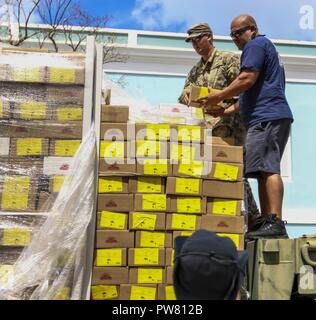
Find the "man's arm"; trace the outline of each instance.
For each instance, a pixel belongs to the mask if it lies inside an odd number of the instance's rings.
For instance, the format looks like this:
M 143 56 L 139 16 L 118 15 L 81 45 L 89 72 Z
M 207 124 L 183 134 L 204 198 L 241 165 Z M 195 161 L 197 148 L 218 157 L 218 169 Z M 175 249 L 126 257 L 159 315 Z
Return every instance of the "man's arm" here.
M 239 75 L 231 84 L 220 92 L 214 94 L 210 94 L 206 97 L 198 100 L 204 107 L 209 108 L 214 105 L 216 105 L 220 102 L 227 99 L 237 96 L 241 93 L 247 90 L 253 86 L 257 80 L 259 72 L 250 70 L 243 70 Z

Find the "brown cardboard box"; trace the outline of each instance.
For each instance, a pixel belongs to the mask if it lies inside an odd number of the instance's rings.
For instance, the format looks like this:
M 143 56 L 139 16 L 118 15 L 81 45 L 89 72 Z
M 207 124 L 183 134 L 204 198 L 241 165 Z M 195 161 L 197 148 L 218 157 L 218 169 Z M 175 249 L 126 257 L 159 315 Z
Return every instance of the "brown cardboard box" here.
M 167 179 L 167 183 L 166 192 L 167 194 L 178 195 L 184 195 L 186 196 L 191 195 L 200 196 L 202 192 L 202 179 L 191 178 L 169 177 Z
M 170 124 L 154 124 L 136 123 L 135 128 L 136 136 L 136 140 L 141 140 L 162 141 L 169 141 L 170 139 L 171 132 L 171 128 Z
M 130 212 L 129 215 L 129 229 L 132 230 L 165 230 L 165 224 L 166 214 L 164 213 L 158 212 L 154 213 L 148 212 Z
M 173 243 L 174 245 L 175 238 L 179 236 L 184 236 L 188 237 L 190 236 L 195 232 L 193 231 L 173 231 Z
M 48 155 L 48 151 L 49 141 L 48 139 L 36 138 L 11 138 L 10 145 L 10 154 L 12 157 L 27 156 L 44 156 Z
M 190 214 L 183 214 L 174 213 L 170 214 L 167 214 L 166 219 L 166 230 L 173 230 L 194 231 L 200 228 L 201 222 L 201 217 L 196 215 Z
M 104 122 L 110 122 L 121 123 L 128 122 L 129 118 L 129 107 L 127 106 L 102 105 L 101 114 L 101 121 Z
M 108 158 L 109 159 L 101 158 L 99 160 L 99 176 L 112 176 L 116 175 L 121 176 L 132 176 L 136 174 L 136 160 L 134 159 L 120 159 L 116 160 Z
M 45 82 L 54 84 L 58 83 L 59 84 L 70 84 L 83 85 L 85 81 L 85 69 L 76 67 L 77 68 L 69 67 L 47 67 L 47 72 L 44 83 Z
M 73 105 L 75 104 L 81 106 L 83 105 L 84 97 L 84 88 L 80 86 L 66 86 L 52 85 L 48 85 L 44 87 L 46 91 L 46 100 L 65 105 L 71 104 Z M 38 91 L 38 89 L 36 86 L 36 91 Z M 38 88 L 42 88 L 42 85 L 41 87 Z
M 33 231 L 31 227 L 29 227 L 22 225 L 15 225 L 14 227 L 2 225 L 0 228 L 0 246 L 3 247 L 27 247 L 30 243 L 33 235 L 32 232 Z
M 180 143 L 174 142 L 170 142 L 170 159 L 171 159 L 173 163 L 182 161 L 186 161 L 189 162 L 194 160 L 199 161 L 203 161 L 204 159 L 204 144 L 202 143 L 198 143 L 184 142 Z
M 170 203 L 171 208 L 170 210 L 171 212 L 186 213 L 201 214 L 205 214 L 206 212 L 206 198 L 204 197 L 179 197 L 171 196 Z
M 135 266 L 143 266 L 150 267 L 148 266 L 164 267 L 165 265 L 165 249 L 163 248 L 132 248 L 128 249 L 128 264 L 130 267 Z
M 3 81 L 26 82 L 39 83 L 43 83 L 45 82 L 46 74 L 46 68 L 45 66 L 35 67 L 29 67 L 26 65 L 22 67 L 9 64 L 6 67 L 6 74 L 5 79 L 0 79 Z M 16 59 L 17 58 L 12 55 L 12 59 Z M 23 58 L 21 55 L 19 58 Z
M 170 211 L 170 201 L 169 196 L 168 198 L 166 194 L 135 194 L 134 203 L 134 209 L 135 211 L 166 212 Z M 133 210 L 128 210 L 131 211 Z
M 111 141 L 127 141 L 135 140 L 135 125 L 132 123 L 110 123 L 102 122 L 101 125 L 100 139 L 102 140 Z
M 43 159 L 39 158 L 19 157 L 13 158 L 15 157 L 1 157 L 0 175 L 6 176 L 5 175 L 9 176 L 14 175 L 34 176 L 39 176 L 43 174 Z
M 220 198 L 235 199 L 243 200 L 244 198 L 244 183 L 242 182 L 217 181 L 215 180 L 204 180 L 203 183 L 202 194 L 203 196 Z
M 174 264 L 174 249 L 172 248 L 166 248 L 166 266 L 173 266 Z
M 137 158 L 137 174 L 141 175 L 156 176 L 163 176 L 161 177 L 167 176 L 171 176 L 172 174 L 172 165 L 171 165 L 169 160 L 163 159 L 147 159 Z
M 239 216 L 241 212 L 241 200 L 222 199 L 220 198 L 208 198 L 207 201 L 207 213 L 209 214 L 226 215 Z
M 94 266 L 99 267 L 120 267 L 127 266 L 127 249 L 125 248 L 118 248 L 112 249 L 96 249 L 95 256 L 95 261 Z
M 102 230 L 106 229 L 109 230 L 127 230 L 128 228 L 128 215 L 127 213 L 123 213 L 107 211 L 102 211 L 97 213 L 97 229 Z
M 16 101 L 12 103 L 11 112 L 11 114 L 12 118 L 16 119 L 27 120 L 50 120 L 52 119 L 53 109 L 50 105 L 45 102 L 47 101 L 41 101 L 40 97 L 39 96 L 37 101 L 32 101 L 30 97 L 29 100 L 21 102 Z M 83 119 L 78 119 L 81 120 Z
M 157 193 L 164 194 L 165 192 L 165 179 L 161 177 L 153 177 L 147 176 L 145 177 L 137 177 L 129 178 L 129 192 L 132 193 Z
M 215 94 L 221 91 L 221 90 L 206 87 L 194 86 L 196 85 L 192 85 L 190 86 L 189 105 L 195 107 L 199 107 L 202 105 L 196 101 L 200 98 L 206 97 L 209 93 L 214 94 Z M 220 109 L 222 106 L 222 104 L 220 103 L 211 107 L 214 110 Z
M 99 194 L 98 197 L 98 209 L 99 211 L 104 210 L 106 210 L 118 212 L 128 212 L 133 210 L 133 200 L 134 198 L 132 194 Z
M 6 119 L 10 117 L 10 102 L 8 100 L 4 99 L 1 96 L 0 101 L 0 119 Z
M 80 105 L 66 104 L 68 105 L 58 105 L 53 107 L 49 110 L 52 114 L 51 115 L 52 119 L 60 122 L 69 121 L 82 121 L 83 119 L 83 107 L 84 106 Z
M 174 289 L 174 286 L 172 285 L 158 284 L 158 300 L 177 300 L 176 297 Z
M 2 123 L 0 127 L 0 136 L 5 137 L 9 136 L 13 137 L 46 138 L 58 138 L 81 139 L 82 131 L 82 122 L 76 121 L 60 123 L 51 121 L 36 121 L 9 120 Z
M 129 182 L 127 177 L 121 177 L 118 176 L 114 177 L 99 177 L 98 180 L 98 192 L 99 194 L 104 193 L 129 193 Z
M 165 270 L 164 268 L 130 268 L 129 271 L 129 283 L 134 284 L 152 284 L 165 283 L 166 279 Z
M 81 140 L 77 139 L 66 140 L 62 139 L 50 139 L 50 147 L 49 154 L 50 156 L 67 157 L 71 157 L 75 156 L 76 153 L 80 146 L 81 142 Z
M 10 176 L 6 175 L 0 177 L 0 209 L 4 211 L 12 211 L 16 212 L 23 211 L 30 211 L 32 212 L 36 210 L 36 196 L 38 185 L 38 179 L 27 176 L 17 176 L 19 175 Z
M 243 147 L 236 146 L 222 145 L 217 145 L 213 144 L 211 145 L 205 145 L 204 152 L 204 160 L 209 161 L 217 162 L 232 163 L 236 163 L 243 164 Z
M 95 267 L 93 268 L 92 277 L 92 285 L 98 285 L 105 284 L 103 285 L 112 284 L 128 283 L 129 279 L 129 271 L 127 267 Z
M 43 163 L 43 174 L 46 175 L 50 175 L 48 176 L 54 175 L 59 176 L 68 174 L 70 169 L 73 158 L 69 157 L 45 157 Z
M 204 215 L 201 219 L 201 228 L 203 229 L 221 233 L 236 233 L 240 234 L 244 232 L 244 226 L 245 222 L 243 216 L 234 216 L 214 215 Z
M 136 231 L 135 246 L 137 248 L 154 248 L 159 247 L 168 248 L 172 247 L 172 233 L 164 232 L 139 231 Z
M 120 295 L 119 300 L 156 300 L 157 298 L 157 285 L 149 284 L 136 285 L 126 284 L 121 284 L 120 287 Z
M 166 269 L 166 284 L 173 284 L 173 266 L 167 266 Z
M 208 129 L 207 131 L 206 129 L 204 143 L 206 145 L 222 145 L 231 146 L 235 146 L 235 139 L 232 137 L 217 137 L 212 135 L 213 133 L 211 129 Z
M 131 157 L 136 156 L 136 158 L 151 159 L 169 159 L 170 155 L 170 149 L 169 142 L 165 141 L 138 140 L 137 141 L 133 140 L 135 141 L 131 141 Z
M 244 250 L 244 234 L 235 234 L 221 233 L 217 233 L 217 235 L 230 238 L 235 244 L 238 250 Z
M 206 178 L 207 176 L 211 171 L 210 162 L 204 161 L 178 161 L 180 162 L 175 162 L 172 166 L 172 170 L 173 176 L 180 177 L 201 178 Z
M 229 181 L 242 181 L 243 177 L 243 166 L 242 164 L 238 164 L 213 162 L 212 164 L 211 162 L 211 168 L 210 172 L 206 177 L 206 179 L 211 179 Z
M 127 231 L 101 230 L 97 230 L 96 233 L 96 248 L 130 248 L 135 246 L 135 234 L 136 233 Z
M 94 300 L 119 300 L 120 292 L 120 285 L 92 285 L 91 288 L 91 299 Z
M 171 134 L 170 141 L 175 142 L 187 142 L 200 143 L 204 141 L 205 133 L 205 127 L 200 126 L 182 125 L 173 125 L 172 128 L 176 130 L 171 130 Z
M 115 159 L 119 159 L 123 160 L 125 158 L 129 158 L 130 160 L 131 154 L 131 142 L 129 141 L 102 141 L 101 139 L 100 146 L 100 150 L 99 157 L 103 159 L 113 159 L 111 163 L 113 163 Z

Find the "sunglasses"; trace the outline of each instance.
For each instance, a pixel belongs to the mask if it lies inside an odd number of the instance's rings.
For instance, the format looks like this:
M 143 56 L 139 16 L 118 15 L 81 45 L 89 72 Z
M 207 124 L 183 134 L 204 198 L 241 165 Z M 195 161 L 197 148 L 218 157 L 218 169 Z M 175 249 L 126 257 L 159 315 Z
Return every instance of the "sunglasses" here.
M 247 25 L 247 26 L 242 27 L 231 32 L 230 35 L 232 38 L 235 37 L 239 37 L 241 35 L 251 27 L 252 26 Z

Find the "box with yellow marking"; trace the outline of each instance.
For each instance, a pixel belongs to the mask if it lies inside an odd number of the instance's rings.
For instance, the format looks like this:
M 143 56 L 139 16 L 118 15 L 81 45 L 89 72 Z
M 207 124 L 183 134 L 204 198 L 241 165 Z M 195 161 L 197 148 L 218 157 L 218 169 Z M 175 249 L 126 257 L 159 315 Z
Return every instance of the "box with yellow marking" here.
M 170 198 L 165 194 L 135 194 L 134 203 L 134 211 L 140 211 L 159 212 L 166 212 L 170 211 Z
M 148 267 L 144 268 L 138 267 L 140 268 L 129 268 L 129 283 L 132 284 L 154 284 L 165 283 L 166 279 L 165 273 L 165 269 L 163 268 L 150 268 Z
M 170 199 L 170 205 L 171 209 L 170 210 L 171 212 L 184 213 L 202 214 L 206 214 L 206 197 L 191 197 L 175 196 L 171 196 Z
M 91 288 L 91 299 L 94 300 L 119 300 L 120 290 L 120 285 L 92 285 Z
M 110 141 L 128 141 L 135 140 L 135 124 L 131 123 L 113 123 L 103 122 L 101 123 L 100 132 L 100 138 L 101 140 Z
M 155 284 L 140 284 L 142 285 L 134 284 L 121 284 L 120 287 L 120 293 L 119 300 L 156 300 L 157 298 L 157 285 Z
M 135 233 L 133 232 L 121 230 L 97 230 L 96 233 L 96 248 L 130 248 L 135 246 Z
M 207 213 L 209 214 L 224 215 L 239 216 L 241 213 L 241 200 L 228 199 L 218 198 L 207 198 Z
M 26 157 L 47 156 L 49 153 L 49 139 L 41 138 L 11 138 L 10 145 L 10 155 L 14 157 Z
M 138 248 L 156 248 L 160 247 L 164 248 L 168 248 L 172 247 L 172 233 L 168 232 L 156 231 L 136 231 L 135 243 L 135 247 Z
M 147 176 L 153 176 L 162 177 L 171 176 L 172 174 L 172 166 L 169 159 L 150 159 L 138 158 L 136 159 L 137 163 L 137 174 Z
M 210 165 L 209 174 L 208 174 L 203 178 L 210 179 L 218 180 L 231 181 L 242 181 L 243 177 L 243 165 L 241 164 L 235 163 L 231 163 L 211 162 Z
M 173 285 L 159 284 L 158 285 L 158 300 L 176 300 L 176 297 L 174 287 Z
M 201 216 L 190 214 L 170 213 L 171 214 L 167 214 L 166 221 L 166 230 L 173 230 L 194 231 L 199 229 L 201 224 Z
M 187 178 L 173 177 L 169 177 L 168 176 L 167 181 L 166 193 L 172 195 L 181 195 L 186 196 L 190 195 L 199 196 L 202 194 L 202 179 L 196 178 Z
M 50 149 L 49 154 L 50 156 L 67 157 L 73 157 L 76 153 L 80 146 L 81 142 L 81 140 L 75 139 L 64 140 L 58 139 L 51 139 L 50 142 Z
M 132 230 L 145 230 L 149 231 L 160 230 L 165 230 L 165 224 L 166 214 L 161 212 L 130 212 L 129 215 L 129 229 Z
M 94 265 L 97 267 L 122 267 L 127 266 L 127 249 L 125 248 L 109 248 L 103 249 L 96 249 L 95 254 L 95 258 Z
M 117 177 L 112 177 L 108 176 L 110 177 L 99 177 L 98 180 L 98 192 L 99 194 L 104 193 L 129 193 L 129 182 L 127 177 L 123 177 L 115 176 Z
M 128 228 L 128 222 L 129 218 L 128 217 L 128 213 L 116 212 L 109 211 L 103 210 L 103 211 L 97 213 L 97 229 L 102 230 L 106 229 L 109 230 L 127 230 Z
M 140 177 L 135 177 L 129 178 L 129 192 L 134 193 L 157 193 L 164 194 L 165 192 L 165 179 L 162 177 L 158 177 L 142 176 Z
M 150 266 L 163 267 L 165 264 L 165 249 L 163 248 L 132 248 L 128 249 L 128 266 L 132 267 L 133 266 L 145 266 L 149 267 Z

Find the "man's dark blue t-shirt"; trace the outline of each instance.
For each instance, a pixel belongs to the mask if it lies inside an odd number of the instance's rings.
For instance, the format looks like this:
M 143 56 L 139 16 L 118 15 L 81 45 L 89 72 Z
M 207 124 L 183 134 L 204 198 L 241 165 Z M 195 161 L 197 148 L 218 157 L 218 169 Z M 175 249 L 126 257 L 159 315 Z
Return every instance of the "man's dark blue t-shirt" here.
M 246 70 L 251 70 L 259 72 L 257 80 L 252 87 L 240 95 L 240 113 L 246 128 L 250 127 L 261 122 L 269 121 L 288 118 L 293 119 L 293 116 L 285 96 L 285 77 L 284 68 L 282 64 L 278 53 L 275 47 L 270 40 L 260 35 L 246 43 L 241 56 L 241 71 Z

